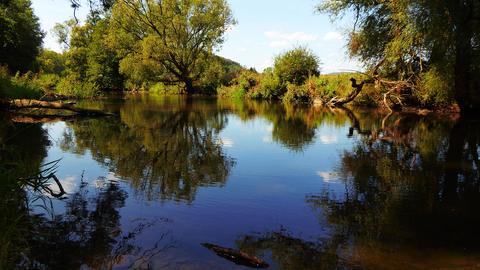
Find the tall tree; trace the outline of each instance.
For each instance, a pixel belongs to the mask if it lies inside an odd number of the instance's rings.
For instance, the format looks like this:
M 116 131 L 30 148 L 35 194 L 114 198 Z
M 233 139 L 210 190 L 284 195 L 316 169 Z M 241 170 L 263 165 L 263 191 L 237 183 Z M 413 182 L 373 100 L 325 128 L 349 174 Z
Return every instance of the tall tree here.
M 318 10 L 331 14 L 335 19 L 349 11 L 354 13 L 354 23 L 349 38 L 349 48 L 351 55 L 359 58 L 368 67 L 377 70 L 380 77 L 386 80 L 384 85 L 391 89 L 409 88 L 423 103 L 448 103 L 450 98 L 455 98 L 461 109 L 466 111 L 480 108 L 480 96 L 478 92 L 480 85 L 480 2 L 476 0 L 467 0 L 463 1 L 451 0 L 436 1 L 418 0 L 386 1 L 328 0 L 319 5 Z
M 34 15 L 30 0 L 9 0 L 7 1 L 0 1 L 0 64 L 6 64 L 12 72 L 24 72 L 33 68 L 34 61 L 39 53 L 42 44 L 43 34 L 40 28 L 39 19 Z
M 235 23 L 230 8 L 225 0 L 165 0 L 161 1 L 147 0 L 123 0 L 115 2 L 112 13 L 112 24 L 117 36 L 128 36 L 132 38 L 119 40 L 121 43 L 129 39 L 132 43 L 126 56 L 139 55 L 144 59 L 152 60 L 160 64 L 163 71 L 159 80 L 168 83 L 183 83 L 188 94 L 194 93 L 194 82 L 200 78 L 213 54 L 213 50 L 223 43 L 225 33 L 231 25 Z M 129 57 L 130 59 L 139 57 Z

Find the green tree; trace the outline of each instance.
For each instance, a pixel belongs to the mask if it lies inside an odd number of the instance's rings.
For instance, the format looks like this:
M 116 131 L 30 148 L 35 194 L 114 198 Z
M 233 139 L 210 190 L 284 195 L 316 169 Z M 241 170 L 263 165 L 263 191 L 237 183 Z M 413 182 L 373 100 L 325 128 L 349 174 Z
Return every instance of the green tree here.
M 331 14 L 334 19 L 342 16 L 347 12 L 354 12 L 354 25 L 348 40 L 350 55 L 359 58 L 369 69 L 375 69 L 380 82 L 385 81 L 386 90 L 401 89 L 412 92 L 424 103 L 447 103 L 454 98 L 462 109 L 467 111 L 480 108 L 480 96 L 478 92 L 480 85 L 480 4 L 477 0 L 455 1 L 420 1 L 416 0 L 394 1 L 329 0 L 324 2 L 317 8 L 321 11 Z
M 39 18 L 34 15 L 30 0 L 10 0 L 10 1 L 0 1 L 0 64 L 7 64 L 11 72 L 24 72 L 33 69 L 35 60 L 40 51 L 44 34 L 42 33 L 38 19 Z
M 312 52 L 308 49 L 304 47 L 299 47 L 280 55 L 275 58 L 274 68 L 274 72 L 280 79 L 282 83 L 291 83 L 299 85 L 304 83 L 309 76 L 319 75 L 319 61 L 317 56 Z
M 120 42 L 119 46 L 128 49 L 127 54 L 131 58 L 137 58 L 152 60 L 159 64 L 162 69 L 158 76 L 158 81 L 169 83 L 183 83 L 188 94 L 194 93 L 194 84 L 201 76 L 205 70 L 214 50 L 223 43 L 223 37 L 228 28 L 235 23 L 230 8 L 225 0 L 201 0 L 185 1 L 170 0 L 158 1 L 148 0 L 144 1 L 136 0 L 124 0 L 116 3 L 113 8 L 112 15 L 112 25 L 116 36 L 129 38 L 115 39 Z
M 120 74 L 119 59 L 116 52 L 109 46 L 107 36 L 110 23 L 109 17 L 103 18 L 96 14 L 91 14 L 84 25 L 78 25 L 72 21 L 68 21 L 63 24 L 57 24 L 54 29 L 59 43 L 63 44 L 64 48 L 69 48 L 65 53 L 66 63 L 66 77 L 60 85 L 60 91 L 69 94 L 77 92 L 88 95 L 97 90 L 117 90 L 123 88 L 123 76 Z M 80 84 L 80 89 L 76 90 Z
M 43 49 L 40 54 L 37 58 L 37 62 L 39 67 L 39 71 L 46 74 L 61 74 L 65 69 L 65 59 L 63 55 L 54 51 L 49 50 L 47 49 Z

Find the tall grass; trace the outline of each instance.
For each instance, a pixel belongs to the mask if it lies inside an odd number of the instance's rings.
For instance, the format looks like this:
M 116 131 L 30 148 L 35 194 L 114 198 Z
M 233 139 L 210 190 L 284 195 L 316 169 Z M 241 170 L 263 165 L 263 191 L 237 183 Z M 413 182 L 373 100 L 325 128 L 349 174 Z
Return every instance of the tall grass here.
M 44 94 L 40 87 L 33 82 L 34 74 L 29 72 L 23 75 L 18 74 L 14 76 L 10 75 L 7 68 L 0 66 L 0 96 L 3 98 L 17 99 L 22 98 L 36 99 L 40 98 Z

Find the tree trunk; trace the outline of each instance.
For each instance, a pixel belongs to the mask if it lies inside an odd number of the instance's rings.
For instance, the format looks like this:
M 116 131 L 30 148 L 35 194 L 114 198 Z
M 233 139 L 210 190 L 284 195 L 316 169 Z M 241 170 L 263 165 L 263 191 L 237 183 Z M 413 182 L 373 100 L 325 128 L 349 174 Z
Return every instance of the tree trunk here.
M 349 80 L 353 83 L 351 85 L 354 90 L 346 97 L 340 98 L 335 97 L 331 99 L 328 103 L 328 105 L 333 106 L 342 106 L 352 101 L 359 95 L 363 88 L 363 86 L 367 82 L 363 81 L 359 84 L 358 85 L 356 79 L 352 78 Z
M 456 18 L 455 47 L 456 60 L 454 68 L 455 80 L 455 98 L 463 114 L 480 110 L 480 94 L 478 93 L 479 89 L 475 89 L 476 87 L 474 80 L 480 80 L 476 77 L 480 74 L 474 74 L 474 69 L 472 61 L 473 53 L 473 49 L 471 41 L 473 37 L 473 32 L 472 25 L 474 25 L 474 19 L 475 15 L 474 10 L 475 6 L 474 1 L 470 0 L 471 1 L 457 1 L 456 5 L 455 20 Z
M 74 112 L 79 115 L 100 116 L 113 115 L 110 113 L 98 110 L 90 109 L 86 109 L 74 107 L 74 103 L 55 102 L 43 101 L 39 100 L 21 99 L 8 100 L 2 99 L 0 102 L 0 107 L 4 107 L 10 109 L 28 109 L 32 108 L 43 109 L 64 110 Z
M 185 84 L 185 89 L 188 96 L 189 94 L 189 96 L 194 94 L 195 92 L 194 86 L 193 85 L 193 81 L 191 79 L 187 78 L 183 80 Z

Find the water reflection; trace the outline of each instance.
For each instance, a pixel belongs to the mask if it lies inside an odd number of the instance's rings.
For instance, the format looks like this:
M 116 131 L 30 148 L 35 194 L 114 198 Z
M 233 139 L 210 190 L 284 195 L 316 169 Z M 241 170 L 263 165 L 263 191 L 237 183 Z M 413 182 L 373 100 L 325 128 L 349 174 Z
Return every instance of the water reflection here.
M 265 260 L 272 269 L 368 269 L 377 268 L 398 269 L 413 268 L 426 269 L 446 267 L 473 268 L 480 262 L 479 235 L 480 177 L 479 160 L 480 122 L 474 119 L 408 114 L 385 114 L 375 111 L 313 108 L 265 102 L 236 102 L 221 100 L 158 99 L 150 95 L 93 104 L 119 113 L 117 118 L 87 119 L 67 122 L 64 133 L 54 139 L 59 144 L 54 146 L 40 124 L 12 124 L 5 120 L 0 128 L 0 171 L 7 184 L 0 186 L 0 207 L 3 215 L 0 219 L 0 268 L 60 268 L 65 265 L 68 269 L 149 268 L 152 261 L 165 260 L 166 265 L 176 267 L 176 256 L 180 256 L 181 266 L 197 269 L 238 267 L 201 247 L 200 243 L 207 242 L 241 251 Z M 52 217 L 35 210 L 28 202 L 28 189 L 17 179 L 37 173 L 42 163 L 58 158 L 46 155 L 51 147 L 60 149 L 56 153 L 75 153 L 78 160 L 93 160 L 86 170 L 102 167 L 118 181 L 106 181 L 91 193 L 92 188 L 81 182 L 79 188 L 61 202 L 66 206 L 63 212 Z M 140 236 L 150 229 L 154 231 L 156 244 L 146 243 Z M 171 232 L 162 229 L 162 223 L 176 222 Z M 138 210 L 145 219 L 130 219 Z M 159 212 L 166 215 L 167 219 L 152 218 Z M 276 143 L 264 144 L 265 137 Z
M 307 270 L 320 269 L 355 269 L 358 267 L 343 259 L 338 254 L 338 245 L 345 239 L 339 238 L 335 238 L 318 241 L 309 241 L 290 235 L 290 233 L 284 229 L 260 234 L 245 235 L 235 241 L 237 245 L 242 251 L 261 256 L 269 256 L 271 260 L 275 262 L 275 266 L 280 269 L 303 269 Z
M 193 202 L 197 189 L 202 186 L 218 186 L 224 184 L 235 161 L 225 154 L 219 141 L 218 133 L 225 125 L 227 120 L 226 115 L 214 110 L 203 110 L 185 102 L 180 104 L 172 110 L 157 106 L 153 107 L 140 103 L 130 103 L 121 108 L 121 121 L 114 119 L 94 119 L 69 123 L 70 128 L 64 136 L 62 143 L 62 149 L 84 154 L 87 149 L 91 152 L 94 159 L 107 166 L 121 178 L 128 179 L 138 195 L 143 197 L 147 200 L 171 200 Z
M 321 209 L 330 224 L 335 226 L 334 238 L 343 238 L 342 248 L 349 249 L 354 253 L 350 258 L 357 260 L 364 266 L 372 266 L 372 256 L 368 256 L 366 249 L 385 260 L 396 259 L 390 254 L 394 251 L 398 259 L 404 255 L 402 264 L 388 268 L 401 268 L 410 266 L 429 258 L 415 258 L 412 254 L 422 252 L 426 255 L 428 250 L 437 249 L 448 250 L 447 254 L 478 254 L 480 235 L 478 231 L 480 220 L 477 211 L 480 204 L 479 148 L 480 138 L 480 126 L 478 121 L 462 118 L 455 122 L 436 118 L 427 118 L 409 114 L 385 116 L 379 123 L 369 123 L 361 128 L 362 120 L 353 119 L 354 126 L 360 136 L 360 140 L 349 150 L 342 154 L 338 172 L 342 177 L 346 191 L 340 196 L 325 190 L 320 194 L 307 195 L 307 203 L 317 209 Z M 426 267 L 446 267 L 453 263 L 432 260 Z M 476 265 L 475 260 L 463 266 L 471 267 Z
M 28 195 L 25 189 L 24 183 L 17 181 L 17 177 L 22 177 L 34 174 L 39 168 L 42 161 L 46 155 L 46 149 L 49 145 L 49 141 L 46 134 L 39 124 L 16 124 L 1 116 L 0 121 L 0 211 L 0 269 L 12 269 L 14 266 L 14 262 L 18 260 L 21 251 L 28 247 L 25 236 L 28 232 L 29 216 L 29 205 L 27 199 Z
M 115 182 L 108 182 L 94 197 L 89 196 L 86 187 L 88 183 L 83 183 L 78 191 L 71 195 L 66 203 L 66 212 L 51 218 L 40 214 L 30 215 L 30 231 L 27 239 L 28 251 L 18 264 L 18 268 L 35 269 L 111 269 L 115 266 L 127 265 L 136 269 L 147 269 L 148 258 L 174 246 L 174 242 L 168 238 L 168 233 L 160 233 L 154 247 L 150 249 L 145 250 L 135 244 L 134 239 L 145 230 L 163 220 L 137 220 L 133 230 L 125 232 L 120 223 L 119 209 L 124 206 L 127 195 Z

